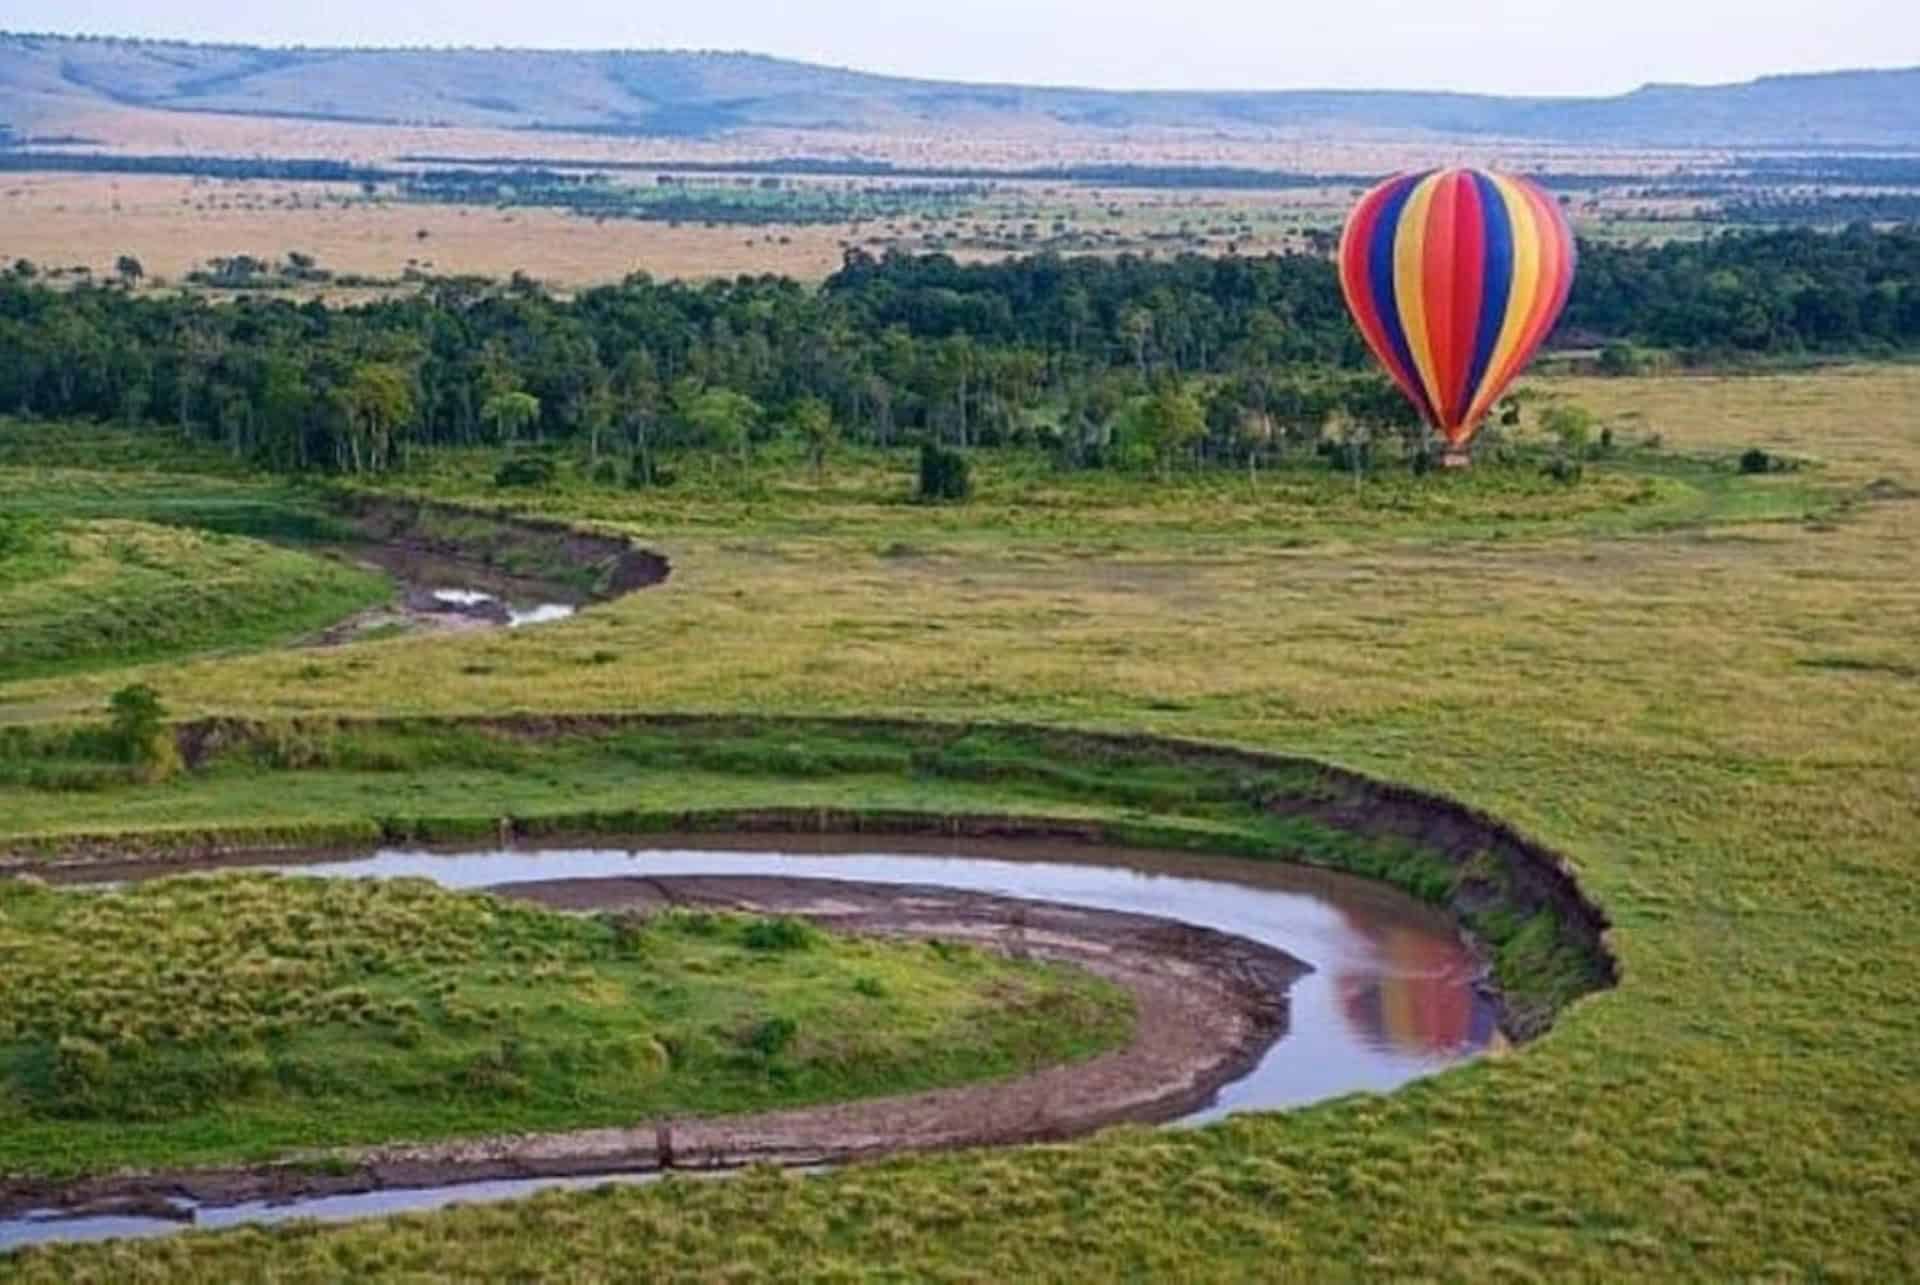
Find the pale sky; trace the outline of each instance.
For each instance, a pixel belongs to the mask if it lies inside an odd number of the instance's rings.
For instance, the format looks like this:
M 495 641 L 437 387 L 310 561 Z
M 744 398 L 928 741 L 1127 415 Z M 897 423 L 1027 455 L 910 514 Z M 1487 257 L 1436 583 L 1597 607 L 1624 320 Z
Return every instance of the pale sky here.
M 1920 65 L 1920 0 L 1292 0 L 630 0 L 167 0 L 0 0 L 0 28 L 278 44 L 741 49 L 881 72 L 964 80 L 1134 88 L 1433 88 L 1497 93 L 1598 94 L 1622 92 L 1650 81 L 1725 82 L 1778 72 Z

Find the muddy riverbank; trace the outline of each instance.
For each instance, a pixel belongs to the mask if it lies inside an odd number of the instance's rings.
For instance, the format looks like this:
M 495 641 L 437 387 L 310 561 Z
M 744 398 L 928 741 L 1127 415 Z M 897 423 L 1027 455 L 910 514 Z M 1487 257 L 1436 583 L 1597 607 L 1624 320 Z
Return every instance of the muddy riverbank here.
M 333 555 L 382 569 L 397 583 L 396 599 L 332 625 L 303 641 L 307 646 L 330 646 L 397 632 L 457 632 L 560 620 L 582 607 L 663 583 L 672 572 L 668 558 L 621 537 L 581 530 L 559 522 L 434 502 L 353 493 L 338 500 L 342 522 L 361 539 L 329 550 Z
M 1121 1122 L 1161 1122 L 1189 1115 L 1212 1101 L 1224 1085 L 1243 1077 L 1288 1030 L 1290 988 L 1312 968 L 1283 950 L 1241 937 L 1167 919 L 938 887 L 760 876 L 630 876 L 516 882 L 497 891 L 564 910 L 646 914 L 668 905 L 799 915 L 841 934 L 964 942 L 1019 958 L 1061 961 L 1087 968 L 1126 988 L 1135 1005 L 1136 1027 L 1127 1046 L 1087 1060 L 1010 1079 L 900 1096 L 728 1117 L 636 1121 L 631 1127 L 332 1152 L 282 1164 L 115 1175 L 67 1183 L 0 1179 L 0 1215 L 36 1214 L 40 1218 L 190 1217 L 193 1208 L 524 1178 L 733 1168 L 755 1163 L 801 1166 L 842 1163 L 901 1152 L 1065 1139 Z
M 902 772 L 938 774 L 947 751 L 976 737 L 1017 744 L 1025 758 L 993 769 L 1011 785 L 1025 774 L 1049 782 L 1054 765 L 1118 765 L 1179 774 L 1195 797 L 1231 798 L 1302 833 L 1300 851 L 1286 837 L 1260 847 L 1261 855 L 1371 874 L 1450 911 L 1496 962 L 1510 943 L 1516 947 L 1502 972 L 1508 1036 L 1523 1041 L 1543 1033 L 1568 1003 L 1620 980 L 1606 913 L 1581 888 L 1567 859 L 1483 811 L 1434 793 L 1371 778 L 1338 766 L 1284 754 L 1142 734 L 1088 732 L 1013 723 L 936 723 L 874 718 L 812 718 L 611 713 L 315 721 L 311 733 L 328 737 L 361 728 L 430 734 L 438 728 L 530 742 L 611 738 L 643 731 L 672 739 L 692 755 L 773 736 L 826 743 L 849 755 L 869 745 L 897 755 Z M 662 808 L 507 815 L 480 804 L 463 814 L 349 816 L 334 827 L 310 822 L 139 835 L 75 833 L 0 843 L 0 873 L 94 862 L 191 864 L 229 854 L 379 841 L 397 843 L 556 842 L 562 839 L 730 831 L 769 835 L 924 836 L 951 838 L 1059 840 L 1108 847 L 1214 845 L 1155 822 L 1158 800 L 1145 798 L 1135 821 L 1066 819 L 1019 813 L 950 813 L 855 807 Z M 248 720 L 213 718 L 178 724 L 174 734 L 183 762 L 195 771 L 221 754 L 286 733 Z M 1249 851 L 1246 840 L 1229 837 L 1216 845 L 1227 851 Z M 957 771 L 978 772 L 962 755 Z

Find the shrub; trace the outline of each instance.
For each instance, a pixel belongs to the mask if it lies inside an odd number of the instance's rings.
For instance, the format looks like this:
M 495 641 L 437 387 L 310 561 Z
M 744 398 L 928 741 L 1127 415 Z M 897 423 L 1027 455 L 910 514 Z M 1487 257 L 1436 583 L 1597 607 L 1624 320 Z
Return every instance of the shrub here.
M 617 484 L 619 480 L 619 469 L 613 460 L 601 460 L 593 469 L 591 474 L 593 481 L 597 484 L 611 486 Z
M 1760 448 L 1754 447 L 1745 451 L 1739 458 L 1739 469 L 1742 474 L 1763 474 L 1774 470 L 1774 461 L 1768 452 Z
M 804 921 L 793 917 L 757 918 L 748 923 L 743 930 L 742 941 L 750 949 L 787 951 L 808 949 L 818 940 L 818 930 Z
M 932 443 L 924 443 L 920 449 L 917 499 L 927 502 L 963 502 L 971 496 L 972 489 L 970 460 L 960 452 Z
M 556 473 L 555 465 L 552 460 L 537 456 L 513 456 L 502 462 L 494 476 L 495 487 L 546 487 L 553 483 Z
M 664 488 L 673 486 L 678 477 L 675 471 L 656 464 L 649 463 L 643 456 L 636 454 L 633 458 L 626 477 L 626 484 L 629 489 L 640 490 L 652 487 Z
M 1556 404 L 1546 408 L 1541 417 L 1541 428 L 1558 440 L 1563 450 L 1577 454 L 1585 451 L 1591 438 L 1593 416 L 1586 408 L 1573 404 Z
M 112 743 L 122 758 L 133 765 L 137 778 L 151 782 L 165 779 L 179 770 L 181 763 L 171 732 L 165 726 L 166 710 L 155 691 L 144 684 L 134 684 L 116 691 L 109 700 Z
M 1564 455 L 1556 455 L 1542 468 L 1542 473 L 1556 481 L 1569 486 L 1579 483 L 1582 479 L 1584 471 L 1583 465 L 1577 459 Z
M 22 514 L 0 513 L 0 560 L 20 556 L 32 551 L 38 546 L 45 530 L 44 524 L 35 518 Z
M 1611 376 L 1629 376 L 1641 373 L 1649 366 L 1646 355 L 1632 345 L 1620 342 L 1606 344 L 1600 353 L 1597 364 L 1600 373 Z
M 774 1017 L 761 1022 L 750 1031 L 745 1042 L 748 1048 L 766 1058 L 773 1058 L 789 1046 L 797 1034 L 797 1024 L 789 1017 Z

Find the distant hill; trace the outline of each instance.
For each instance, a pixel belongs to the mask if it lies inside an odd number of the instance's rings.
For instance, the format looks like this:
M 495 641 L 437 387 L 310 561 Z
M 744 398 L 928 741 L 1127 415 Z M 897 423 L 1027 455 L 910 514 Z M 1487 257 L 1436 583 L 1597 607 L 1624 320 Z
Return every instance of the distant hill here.
M 1094 133 L 1171 128 L 1248 135 L 1273 133 L 1502 136 L 1606 145 L 1809 145 L 1920 146 L 1920 69 L 1779 76 L 1727 86 L 1654 85 L 1609 98 L 1535 98 L 1396 91 L 1132 92 L 939 82 L 875 75 L 742 53 L 379 49 L 290 49 L 0 34 L 0 125 L 22 135 L 54 127 L 82 112 L 118 105 L 163 110 L 398 124 L 586 131 L 641 137 L 703 137 L 759 128 L 885 133 L 936 129 L 1008 132 L 1039 128 Z

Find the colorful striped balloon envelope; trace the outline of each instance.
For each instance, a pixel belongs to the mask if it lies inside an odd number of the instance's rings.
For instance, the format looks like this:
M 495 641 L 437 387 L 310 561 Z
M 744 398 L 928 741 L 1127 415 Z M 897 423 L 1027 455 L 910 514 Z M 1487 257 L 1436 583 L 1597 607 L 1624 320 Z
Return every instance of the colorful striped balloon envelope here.
M 1465 447 L 1493 406 L 1547 338 L 1565 305 L 1573 279 L 1576 255 L 1571 230 L 1556 201 L 1528 180 L 1474 169 L 1448 169 L 1393 177 L 1364 195 L 1347 220 L 1338 256 L 1342 285 L 1349 308 L 1369 347 L 1425 420 L 1448 443 L 1448 463 L 1466 463 Z

